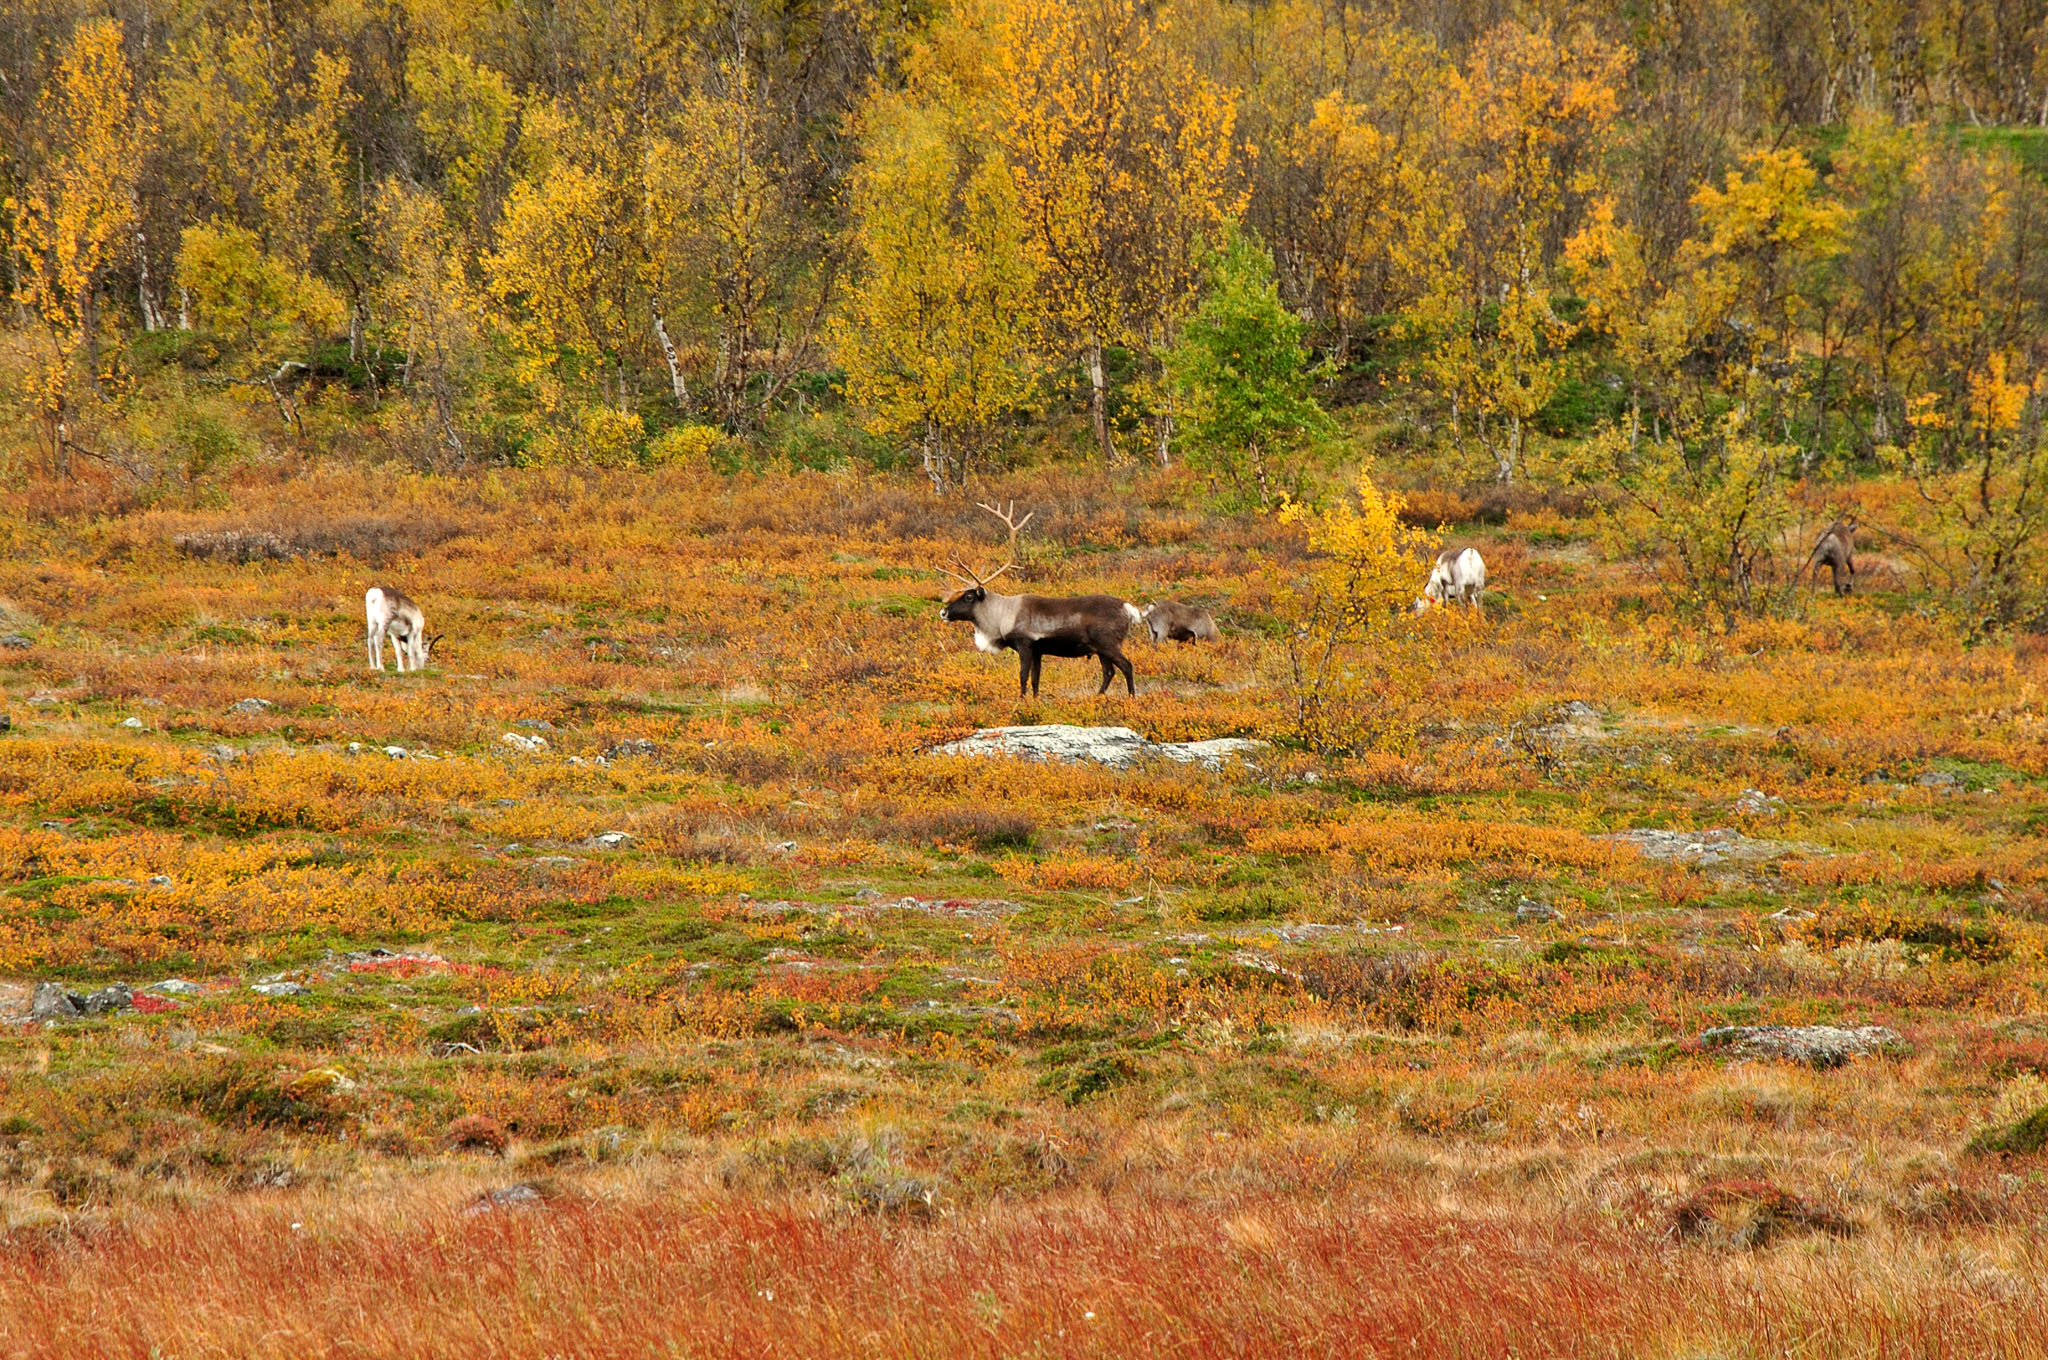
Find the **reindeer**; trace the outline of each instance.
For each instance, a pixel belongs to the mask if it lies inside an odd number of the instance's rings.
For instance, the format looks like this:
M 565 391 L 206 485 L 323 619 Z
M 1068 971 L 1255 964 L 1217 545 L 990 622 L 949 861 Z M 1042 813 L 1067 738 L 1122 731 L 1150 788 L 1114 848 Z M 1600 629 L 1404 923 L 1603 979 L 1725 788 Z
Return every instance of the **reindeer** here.
M 1424 612 L 1431 604 L 1446 605 L 1454 599 L 1466 603 L 1476 614 L 1481 608 L 1481 600 L 1486 584 L 1486 566 L 1477 549 L 1465 548 L 1441 552 L 1429 575 L 1423 597 L 1415 601 L 1415 613 Z
M 1832 524 L 1819 538 L 1801 574 L 1809 574 L 1809 582 L 1816 581 L 1818 568 L 1824 564 L 1830 569 L 1834 593 L 1839 596 L 1852 593 L 1856 571 L 1853 560 L 1854 535 L 1858 527 L 1857 519 L 1852 517 Z
M 1113 596 L 1046 597 L 1033 595 L 1004 596 L 990 592 L 987 584 L 1015 566 L 1010 562 L 983 577 L 956 560 L 961 573 L 939 568 L 966 588 L 941 606 L 941 619 L 947 622 L 971 622 L 977 649 L 994 655 L 1007 647 L 1019 653 L 1019 695 L 1037 694 L 1044 657 L 1097 657 L 1103 676 L 1098 694 L 1105 694 L 1117 672 L 1121 671 L 1130 694 L 1135 695 L 1134 668 L 1120 647 L 1130 627 L 1142 620 L 1137 608 Z
M 424 613 L 417 604 L 396 590 L 372 586 L 365 593 L 368 656 L 371 669 L 384 670 L 384 643 L 387 636 L 391 639 L 399 672 L 418 671 L 425 667 L 433 647 L 444 635 L 426 636 Z
M 1198 641 L 1220 641 L 1220 633 L 1209 611 L 1173 601 L 1161 601 L 1146 605 L 1140 617 L 1148 628 L 1152 641 L 1156 644 L 1171 640 L 1184 643 Z

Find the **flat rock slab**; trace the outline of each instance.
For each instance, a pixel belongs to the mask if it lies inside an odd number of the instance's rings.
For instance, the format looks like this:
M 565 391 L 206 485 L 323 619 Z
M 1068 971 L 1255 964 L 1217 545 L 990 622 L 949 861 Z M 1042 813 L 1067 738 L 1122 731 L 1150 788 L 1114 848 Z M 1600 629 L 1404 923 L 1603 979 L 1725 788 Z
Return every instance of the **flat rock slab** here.
M 1003 899 L 939 899 L 911 896 L 895 897 L 879 896 L 850 903 L 786 900 L 748 901 L 743 904 L 747 911 L 767 916 L 794 912 L 825 915 L 865 915 L 883 911 L 905 911 L 937 916 L 993 919 L 1013 914 L 1023 909 L 1020 903 Z
M 1219 770 L 1225 760 L 1264 747 L 1263 742 L 1242 738 L 1223 738 L 1181 743 L 1155 742 L 1124 726 L 1090 727 L 1052 724 L 982 729 L 969 738 L 935 747 L 934 754 L 965 756 L 1008 756 L 1039 760 L 1086 761 L 1123 770 L 1144 759 L 1162 758 L 1183 763 L 1197 763 L 1210 770 Z
M 1839 1067 L 1853 1059 L 1872 1055 L 1902 1044 L 1901 1035 L 1887 1027 L 1871 1025 L 1858 1027 L 1761 1025 L 1720 1027 L 1702 1032 L 1698 1041 L 1702 1048 L 1720 1050 L 1737 1057 L 1779 1059 L 1825 1068 Z
M 1646 828 L 1606 834 L 1595 838 L 1634 846 L 1645 858 L 1675 861 L 1702 867 L 1730 863 L 1758 863 L 1790 855 L 1811 856 L 1828 854 L 1824 847 L 1798 842 L 1776 841 L 1751 838 L 1727 828 L 1681 832 Z

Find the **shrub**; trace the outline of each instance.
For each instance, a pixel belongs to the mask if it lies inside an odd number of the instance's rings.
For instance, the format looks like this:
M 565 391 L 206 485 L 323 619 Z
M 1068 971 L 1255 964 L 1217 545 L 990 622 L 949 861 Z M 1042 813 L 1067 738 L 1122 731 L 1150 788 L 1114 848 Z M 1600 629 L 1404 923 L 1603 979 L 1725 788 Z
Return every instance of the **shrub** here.
M 1980 1154 L 2033 1155 L 2048 1145 L 2048 1081 L 2033 1073 L 2025 1073 L 2006 1082 L 2002 1088 L 1985 1126 L 1971 1140 L 1967 1150 Z
M 652 467 L 675 467 L 701 470 L 709 468 L 711 453 L 725 444 L 726 436 L 716 427 L 698 424 L 684 424 L 664 431 L 647 444 L 642 456 L 643 462 Z
M 447 1143 L 454 1149 L 482 1151 L 495 1155 L 503 1155 L 510 1141 L 508 1132 L 501 1123 L 487 1115 L 467 1114 L 452 1120 L 445 1133 Z
M 1037 830 L 1036 822 L 1026 815 L 982 807 L 955 807 L 913 813 L 896 819 L 896 827 L 900 834 L 913 841 L 973 846 L 982 850 L 1029 847 Z
M 1398 493 L 1382 493 L 1367 473 L 1359 474 L 1354 500 L 1342 496 L 1320 512 L 1290 499 L 1279 512 L 1283 523 L 1305 527 L 1311 558 L 1310 575 L 1276 590 L 1276 611 L 1287 626 L 1288 685 L 1297 737 L 1323 754 L 1412 746 L 1415 723 L 1409 708 L 1428 680 L 1424 660 L 1406 619 L 1424 573 L 1420 560 L 1433 554 L 1438 542 L 1435 534 L 1401 523 L 1404 500 Z

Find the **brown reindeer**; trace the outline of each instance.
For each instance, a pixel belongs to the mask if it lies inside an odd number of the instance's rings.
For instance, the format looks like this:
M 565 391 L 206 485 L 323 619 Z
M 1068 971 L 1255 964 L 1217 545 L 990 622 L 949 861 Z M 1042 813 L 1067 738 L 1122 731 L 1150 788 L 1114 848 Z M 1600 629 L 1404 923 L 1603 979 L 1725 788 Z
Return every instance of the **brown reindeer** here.
M 1810 581 L 1816 579 L 1819 568 L 1824 564 L 1830 569 L 1834 593 L 1839 596 L 1852 593 L 1856 571 L 1853 559 L 1854 535 L 1858 527 L 1857 518 L 1835 522 L 1818 539 L 1806 567 Z
M 1113 596 L 1048 597 L 1032 595 L 1003 596 L 990 591 L 987 584 L 1014 566 L 1011 562 L 983 577 L 956 561 L 964 575 L 943 568 L 939 569 L 967 587 L 941 607 L 943 621 L 972 623 L 976 648 L 992 654 L 1007 648 L 1018 652 L 1020 696 L 1038 693 L 1042 662 L 1045 657 L 1097 657 L 1103 672 L 1098 694 L 1104 694 L 1120 670 L 1130 694 L 1135 695 L 1134 669 L 1120 646 L 1132 625 L 1141 621 L 1137 608 Z
M 1162 601 L 1149 604 L 1143 609 L 1141 616 L 1155 644 L 1170 640 L 1179 642 L 1220 641 L 1220 633 L 1209 611 L 1174 601 Z

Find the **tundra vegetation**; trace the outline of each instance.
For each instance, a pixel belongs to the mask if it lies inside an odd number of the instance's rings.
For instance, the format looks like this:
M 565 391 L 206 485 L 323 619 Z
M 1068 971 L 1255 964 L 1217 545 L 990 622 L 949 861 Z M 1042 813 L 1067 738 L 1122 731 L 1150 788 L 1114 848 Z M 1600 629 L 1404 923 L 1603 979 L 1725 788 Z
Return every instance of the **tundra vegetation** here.
M 2048 1336 L 2048 626 L 2043 19 L 2036 3 L 1365 4 L 968 0 L 941 6 L 386 3 L 0 2 L 0 482 L 0 1354 L 2026 1356 Z M 1187 602 L 1225 624 L 1203 647 L 1130 639 L 1138 693 L 1096 697 L 1089 668 L 1061 661 L 1035 698 L 939 617 L 933 563 L 999 561 L 1021 593 Z M 980 726 L 1124 724 L 1158 743 L 1255 737 L 1246 758 L 1112 767 L 934 754 Z M 439 639 L 418 671 L 365 666 L 365 590 L 412 598 Z M 1488 565 L 1482 608 L 1411 611 L 1438 550 L 1472 545 Z M 1854 523 L 1854 592 L 1815 590 L 1817 541 Z

